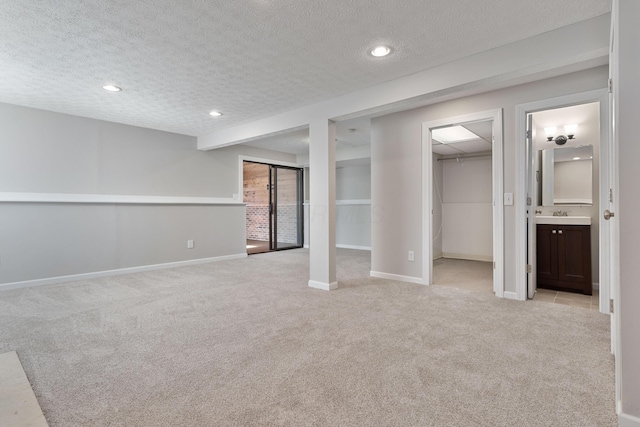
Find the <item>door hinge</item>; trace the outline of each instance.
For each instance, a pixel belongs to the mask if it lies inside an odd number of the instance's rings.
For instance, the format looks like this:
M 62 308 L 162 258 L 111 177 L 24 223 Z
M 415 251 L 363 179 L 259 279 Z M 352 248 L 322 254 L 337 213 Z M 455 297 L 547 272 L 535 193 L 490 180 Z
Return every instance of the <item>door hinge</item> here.
M 532 199 L 531 197 L 527 197 L 527 206 L 532 206 Z
M 527 264 L 526 271 L 527 269 L 527 273 L 532 273 L 532 265 Z
M 614 314 L 614 300 L 612 299 L 610 299 L 610 313 Z
M 525 131 L 525 136 L 527 139 L 532 139 L 532 130 L 530 129 Z
M 613 203 L 613 191 L 610 187 L 609 192 L 609 202 L 612 203 Z
M 608 81 L 608 93 L 613 93 L 613 80 L 610 78 Z
M 493 269 L 497 268 L 496 267 L 496 263 L 494 260 L 493 265 Z

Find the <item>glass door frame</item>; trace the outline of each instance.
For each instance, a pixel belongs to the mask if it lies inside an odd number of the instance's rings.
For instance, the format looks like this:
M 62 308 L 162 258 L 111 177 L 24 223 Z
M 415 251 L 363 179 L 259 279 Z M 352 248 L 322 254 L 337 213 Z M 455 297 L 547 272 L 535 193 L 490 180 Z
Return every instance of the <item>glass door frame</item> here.
M 304 241 L 304 217 L 303 204 L 304 176 L 302 168 L 272 164 L 267 164 L 269 167 L 269 182 L 268 186 L 269 194 L 269 251 L 276 251 L 298 248 L 302 248 Z M 295 246 L 288 246 L 284 248 L 278 248 L 278 223 L 277 219 L 278 215 L 278 169 L 289 170 L 296 171 L 296 214 L 297 222 L 296 226 L 297 232 L 297 241 Z

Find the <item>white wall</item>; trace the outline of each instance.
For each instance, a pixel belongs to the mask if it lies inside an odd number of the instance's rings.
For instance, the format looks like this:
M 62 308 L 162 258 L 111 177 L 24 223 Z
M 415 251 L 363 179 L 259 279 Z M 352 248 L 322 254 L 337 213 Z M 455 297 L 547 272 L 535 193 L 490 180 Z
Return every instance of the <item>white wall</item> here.
M 384 273 L 422 278 L 422 216 L 421 159 L 422 123 L 482 111 L 503 108 L 504 136 L 504 192 L 516 193 L 516 168 L 525 167 L 515 163 L 515 106 L 527 102 L 606 87 L 608 78 L 605 66 L 536 82 L 449 101 L 372 119 L 372 209 L 375 213 L 372 228 L 372 270 Z M 505 291 L 515 292 L 515 236 L 516 222 L 514 206 L 505 206 Z M 416 251 L 416 261 L 410 263 L 405 256 L 408 250 Z
M 493 261 L 492 163 L 490 155 L 486 158 L 471 158 L 458 161 L 448 160 L 443 162 L 443 178 L 444 182 L 443 199 L 443 239 L 442 248 L 444 257 L 488 261 Z
M 619 212 L 615 212 L 620 228 L 620 293 L 618 300 L 621 341 L 621 353 L 617 360 L 620 366 L 622 376 L 621 387 L 621 401 L 623 413 L 635 418 L 635 423 L 629 418 L 623 426 L 640 425 L 640 341 L 637 336 L 640 329 L 640 311 L 638 307 L 640 300 L 640 287 L 638 283 L 640 275 L 640 263 L 637 258 L 640 253 L 640 222 L 637 217 L 640 210 L 640 197 L 638 197 L 638 183 L 640 183 L 640 169 L 637 164 L 640 157 L 640 147 L 637 136 L 637 126 L 640 115 L 640 86 L 637 79 L 640 74 L 640 28 L 636 20 L 640 13 L 640 3 L 635 0 L 620 0 L 618 31 L 616 39 L 619 49 L 619 60 L 618 71 L 614 78 L 614 89 L 616 96 L 615 110 L 617 114 L 616 127 L 619 144 L 619 192 L 614 196 L 619 196 Z
M 443 156 L 435 153 L 434 152 L 432 162 L 433 184 L 433 207 L 432 224 L 433 228 L 432 247 L 433 258 L 436 259 L 443 256 L 443 207 L 442 200 L 444 188 L 443 181 L 443 162 L 437 160 Z
M 166 196 L 231 199 L 238 190 L 238 154 L 288 161 L 294 161 L 296 156 L 239 146 L 203 153 L 195 148 L 197 138 L 0 103 L 0 192 L 21 193 L 53 193 L 95 195 Z M 0 284 L 4 284 L 103 271 L 241 254 L 245 253 L 244 205 L 223 205 L 119 203 L 4 203 L 0 205 Z M 187 240 L 194 240 L 194 249 L 187 249 Z

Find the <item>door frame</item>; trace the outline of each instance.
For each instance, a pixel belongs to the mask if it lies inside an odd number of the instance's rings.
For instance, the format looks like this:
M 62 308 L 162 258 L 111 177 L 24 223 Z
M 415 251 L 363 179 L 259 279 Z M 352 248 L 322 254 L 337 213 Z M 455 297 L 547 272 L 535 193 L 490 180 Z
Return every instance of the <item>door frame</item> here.
M 300 169 L 301 171 L 300 190 L 302 191 L 301 196 L 301 205 L 303 206 L 301 210 L 302 220 L 301 218 L 302 225 L 299 225 L 299 232 L 301 237 L 302 245 L 299 247 L 304 247 L 304 184 L 305 176 L 304 167 L 297 164 L 297 163 L 275 160 L 264 158 L 242 155 L 238 155 L 238 193 L 233 195 L 233 200 L 243 202 L 244 200 L 243 196 L 244 188 L 244 161 L 268 165 L 281 166 L 289 168 Z M 246 221 L 246 213 L 244 216 L 245 225 L 244 223 L 245 236 L 244 240 L 246 241 L 246 230 L 247 226 Z M 269 221 L 271 229 L 271 215 Z M 270 251 L 272 251 L 271 246 L 271 241 L 270 244 Z M 270 236 L 272 234 L 270 228 Z
M 530 113 L 596 102 L 600 104 L 600 124 L 599 199 L 601 208 L 607 198 L 609 186 L 609 159 L 610 147 L 609 134 L 610 130 L 609 109 L 609 95 L 605 88 L 516 105 L 516 166 L 516 184 L 517 193 L 516 202 L 516 272 L 523 272 L 516 275 L 516 291 L 515 300 L 527 300 L 527 236 L 528 232 L 527 219 L 527 202 L 526 149 L 526 116 Z M 610 253 L 609 224 L 604 221 L 599 221 L 599 265 L 600 269 L 599 278 L 600 287 L 599 291 L 600 297 L 599 301 L 600 313 L 609 314 L 610 285 L 602 278 L 607 278 L 610 270 L 610 264 L 608 256 L 602 256 Z
M 494 261 L 493 280 L 493 291 L 497 297 L 503 297 L 504 291 L 504 216 L 503 197 L 504 173 L 503 150 L 503 109 L 499 109 L 484 111 L 422 123 L 422 188 L 423 204 L 422 215 L 423 283 L 430 286 L 433 282 L 433 215 L 433 161 L 431 129 L 447 126 L 460 125 L 465 123 L 491 120 L 493 137 L 492 148 L 492 186 L 493 208 L 493 257 Z
M 269 239 L 270 251 L 278 251 L 304 247 L 304 200 L 303 196 L 304 188 L 304 169 L 299 167 L 280 165 L 270 163 L 266 164 L 269 168 L 269 180 L 270 184 L 269 193 L 269 203 L 270 207 L 269 214 Z M 295 247 L 290 247 L 278 248 L 278 171 L 282 169 L 296 172 L 296 199 L 299 201 L 296 206 L 298 221 L 296 225 L 297 231 L 297 242 Z

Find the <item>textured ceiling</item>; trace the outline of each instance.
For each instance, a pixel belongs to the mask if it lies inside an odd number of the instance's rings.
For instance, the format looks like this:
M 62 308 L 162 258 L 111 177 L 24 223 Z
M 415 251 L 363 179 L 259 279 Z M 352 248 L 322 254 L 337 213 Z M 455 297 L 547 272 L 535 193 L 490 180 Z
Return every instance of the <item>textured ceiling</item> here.
M 155 0 L 59 0 L 0 1 L 0 101 L 190 135 L 202 135 L 367 87 L 608 12 L 611 0 L 466 0 L 446 1 L 404 0 L 398 3 L 385 0 L 185 0 L 177 1 Z M 368 57 L 367 49 L 378 43 L 392 44 L 396 53 L 385 60 Z M 103 83 L 115 83 L 125 90 L 115 95 L 101 90 Z M 207 113 L 214 108 L 226 114 L 214 120 Z

